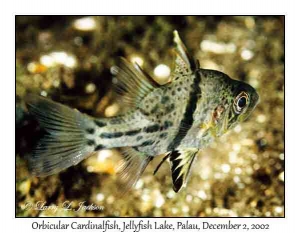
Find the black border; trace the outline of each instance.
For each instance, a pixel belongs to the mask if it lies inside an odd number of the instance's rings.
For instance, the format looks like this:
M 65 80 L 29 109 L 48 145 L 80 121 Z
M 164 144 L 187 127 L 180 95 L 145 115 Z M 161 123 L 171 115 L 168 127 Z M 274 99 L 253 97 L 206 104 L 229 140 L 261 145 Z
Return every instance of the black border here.
M 209 219 L 215 218 L 222 219 L 245 219 L 249 218 L 268 219 L 277 219 L 277 218 L 281 219 L 286 218 L 286 149 L 285 147 L 286 143 L 285 138 L 286 140 L 285 133 L 285 123 L 286 115 L 285 108 L 286 94 L 284 89 L 284 101 L 283 105 L 284 111 L 284 130 L 283 134 L 284 142 L 284 216 L 280 216 L 276 217 L 274 216 L 266 217 L 268 216 L 262 217 L 258 217 L 254 216 L 246 217 L 242 216 L 234 217 L 223 217 L 219 216 L 213 217 L 214 216 L 202 217 L 191 216 L 189 217 L 184 216 L 182 217 L 170 217 L 166 216 L 162 217 L 154 217 L 150 216 L 144 217 L 140 216 L 130 217 L 112 216 L 108 217 L 107 216 L 103 217 L 60 217 L 54 216 L 34 217 L 30 216 L 26 217 L 17 216 L 17 205 L 16 201 L 17 197 L 16 182 L 17 182 L 16 177 L 16 155 L 14 155 L 15 163 L 15 205 L 15 218 L 20 219 L 74 219 L 78 218 L 83 219 L 116 219 L 125 218 L 125 219 L 132 218 L 147 218 L 145 219 L 152 218 L 164 218 L 168 219 L 170 218 L 179 219 L 183 218 L 186 219 L 190 218 Z M 16 42 L 17 32 L 16 21 L 16 17 L 23 16 L 66 16 L 64 17 L 73 16 L 201 16 L 199 15 L 15 15 L 15 61 L 14 59 L 15 67 L 15 107 L 16 105 Z M 283 17 L 284 21 L 283 27 L 284 27 L 284 75 L 284 88 L 285 86 L 285 78 L 286 74 L 285 65 L 285 57 L 286 39 L 285 34 L 286 36 L 286 24 L 285 15 L 249 15 L 200 15 L 203 16 L 258 16 L 262 17 L 275 16 Z M 15 133 L 15 146 L 16 144 L 16 135 Z M 15 120 L 16 118 L 16 107 L 15 110 Z M 15 130 L 16 133 L 16 127 Z

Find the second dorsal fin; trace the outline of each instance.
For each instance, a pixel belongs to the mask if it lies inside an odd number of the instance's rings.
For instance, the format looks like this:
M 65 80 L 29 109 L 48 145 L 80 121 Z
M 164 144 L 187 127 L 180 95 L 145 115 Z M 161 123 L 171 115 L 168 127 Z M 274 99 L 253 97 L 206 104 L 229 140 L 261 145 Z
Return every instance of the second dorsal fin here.
M 112 66 L 111 71 L 115 78 L 113 82 L 114 86 L 115 92 L 122 97 L 122 101 L 126 104 L 131 107 L 136 107 L 147 94 L 159 86 L 152 78 L 152 77 L 143 70 L 141 68 L 137 63 L 133 64 L 130 63 L 121 57 L 120 66 Z

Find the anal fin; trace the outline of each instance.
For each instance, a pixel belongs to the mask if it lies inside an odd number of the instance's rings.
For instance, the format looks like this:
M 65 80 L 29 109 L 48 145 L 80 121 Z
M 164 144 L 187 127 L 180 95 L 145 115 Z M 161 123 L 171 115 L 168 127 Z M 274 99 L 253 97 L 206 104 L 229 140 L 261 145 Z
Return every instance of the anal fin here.
M 127 191 L 134 186 L 143 173 L 149 163 L 153 158 L 142 153 L 133 148 L 129 147 L 125 147 L 120 149 L 124 157 L 123 162 L 118 169 L 118 173 L 120 176 L 123 186 L 122 188 L 125 193 Z

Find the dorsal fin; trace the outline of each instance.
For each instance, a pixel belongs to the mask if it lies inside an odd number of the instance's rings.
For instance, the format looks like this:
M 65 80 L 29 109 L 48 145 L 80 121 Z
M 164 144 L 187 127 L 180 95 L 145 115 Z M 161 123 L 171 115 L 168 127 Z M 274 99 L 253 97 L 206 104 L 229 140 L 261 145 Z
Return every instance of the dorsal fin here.
M 193 162 L 198 151 L 198 149 L 194 148 L 190 148 L 192 149 L 185 149 L 172 151 L 169 156 L 172 175 L 173 187 L 173 191 L 177 192 L 184 186 L 185 186 L 188 180 Z
M 152 159 L 152 157 L 146 155 L 140 152 L 133 148 L 129 147 L 125 147 L 120 149 L 123 156 L 123 162 L 119 167 L 117 172 L 120 176 L 122 185 L 122 191 L 126 192 L 127 191 L 135 185 L 138 180 L 141 176 L 147 166 Z
M 133 64 L 130 63 L 121 57 L 120 66 L 113 66 L 111 69 L 112 74 L 115 75 L 113 82 L 116 93 L 121 96 L 122 101 L 126 104 L 131 107 L 136 107 L 140 102 L 143 98 L 145 96 L 154 89 L 159 86 L 152 78 L 152 77 L 143 70 L 137 63 Z
M 177 30 L 176 29 L 173 33 L 174 35 L 174 39 L 173 39 L 176 45 L 175 50 L 174 48 L 175 54 L 174 66 L 173 73 L 173 78 L 175 78 L 179 76 L 188 75 L 192 73 L 197 67 L 196 63 L 193 60 L 189 54 L 179 35 Z

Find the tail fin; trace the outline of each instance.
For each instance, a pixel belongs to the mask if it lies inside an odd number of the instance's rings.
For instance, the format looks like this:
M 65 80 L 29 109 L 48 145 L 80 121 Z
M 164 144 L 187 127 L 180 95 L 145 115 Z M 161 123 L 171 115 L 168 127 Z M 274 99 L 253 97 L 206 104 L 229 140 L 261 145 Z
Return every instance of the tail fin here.
M 89 118 L 78 111 L 52 101 L 45 98 L 33 95 L 28 95 L 26 98 L 28 109 L 33 115 L 35 115 L 40 124 L 48 133 L 44 138 L 42 138 L 32 155 L 28 157 L 29 164 L 29 168 L 32 174 L 36 176 L 46 176 L 60 172 L 60 171 L 78 163 L 87 157 L 94 151 L 94 147 L 86 137 L 86 129 L 92 124 Z

